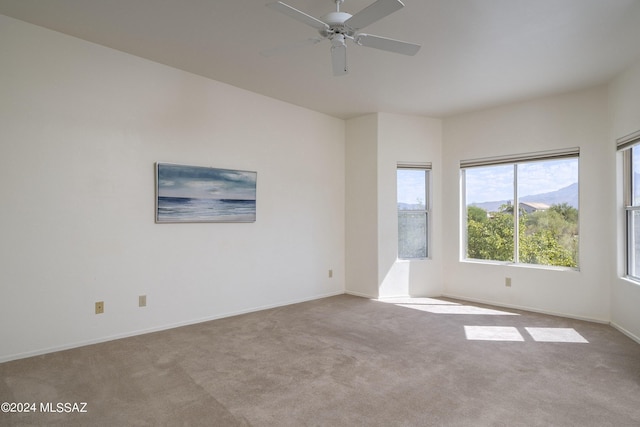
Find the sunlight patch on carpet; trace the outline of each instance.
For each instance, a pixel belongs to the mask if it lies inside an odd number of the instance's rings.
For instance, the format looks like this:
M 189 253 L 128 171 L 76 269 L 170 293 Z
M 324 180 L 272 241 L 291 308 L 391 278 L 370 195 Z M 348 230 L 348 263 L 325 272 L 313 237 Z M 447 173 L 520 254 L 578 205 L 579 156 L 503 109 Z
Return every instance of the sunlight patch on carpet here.
M 520 333 L 516 327 L 490 326 L 464 326 L 466 336 L 467 340 L 501 341 L 524 341 L 524 337 Z
M 544 328 L 524 327 L 535 341 L 540 342 L 552 342 L 575 343 L 588 343 L 588 341 L 573 328 Z
M 384 298 L 378 299 L 375 301 L 393 304 L 400 307 L 408 308 L 435 314 L 451 314 L 474 315 L 510 315 L 519 316 L 519 314 L 500 310 L 478 307 L 470 305 L 465 305 L 453 302 L 432 298 L 425 298 L 398 297 L 394 298 Z
M 452 305 L 456 306 L 461 304 L 453 302 L 432 298 L 420 297 L 411 298 L 410 297 L 396 297 L 392 298 L 381 298 L 376 301 L 393 304 L 400 305 L 398 304 L 421 305 Z
M 436 314 L 456 314 L 479 315 L 519 315 L 517 314 L 503 311 L 472 306 L 459 305 L 455 306 L 445 305 L 424 305 L 402 304 L 395 304 L 403 307 L 410 308 Z

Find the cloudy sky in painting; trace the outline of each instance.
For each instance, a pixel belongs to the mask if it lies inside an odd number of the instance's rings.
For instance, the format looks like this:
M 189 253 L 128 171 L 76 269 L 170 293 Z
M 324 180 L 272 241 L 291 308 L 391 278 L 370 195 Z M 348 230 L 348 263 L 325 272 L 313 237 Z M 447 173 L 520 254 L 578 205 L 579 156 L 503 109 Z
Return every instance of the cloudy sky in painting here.
M 256 200 L 256 173 L 252 172 L 200 167 L 166 164 L 158 164 L 158 197 L 173 197 L 215 199 Z

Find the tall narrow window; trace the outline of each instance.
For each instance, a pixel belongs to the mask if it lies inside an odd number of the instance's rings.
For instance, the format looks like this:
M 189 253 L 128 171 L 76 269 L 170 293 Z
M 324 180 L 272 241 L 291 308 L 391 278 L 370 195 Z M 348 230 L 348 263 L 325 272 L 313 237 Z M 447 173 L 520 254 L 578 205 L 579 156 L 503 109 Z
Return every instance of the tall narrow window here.
M 618 140 L 618 149 L 622 150 L 624 163 L 624 201 L 626 217 L 626 276 L 636 280 L 640 280 L 640 131 Z
M 397 198 L 398 220 L 398 259 L 423 259 L 429 256 L 428 232 L 429 228 L 429 196 L 430 166 L 405 166 L 399 165 L 397 171 Z
M 469 259 L 578 268 L 578 149 L 573 150 L 513 157 L 461 162 L 461 166 L 466 232 L 464 258 Z

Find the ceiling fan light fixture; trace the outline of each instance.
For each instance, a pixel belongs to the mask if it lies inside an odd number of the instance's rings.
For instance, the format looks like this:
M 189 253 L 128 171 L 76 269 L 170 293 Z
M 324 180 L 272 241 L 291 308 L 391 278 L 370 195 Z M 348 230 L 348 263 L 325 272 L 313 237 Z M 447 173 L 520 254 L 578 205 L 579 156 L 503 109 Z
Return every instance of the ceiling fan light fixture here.
M 331 39 L 332 49 L 335 48 L 342 47 L 346 47 L 345 35 L 338 33 L 340 34 L 335 34 Z

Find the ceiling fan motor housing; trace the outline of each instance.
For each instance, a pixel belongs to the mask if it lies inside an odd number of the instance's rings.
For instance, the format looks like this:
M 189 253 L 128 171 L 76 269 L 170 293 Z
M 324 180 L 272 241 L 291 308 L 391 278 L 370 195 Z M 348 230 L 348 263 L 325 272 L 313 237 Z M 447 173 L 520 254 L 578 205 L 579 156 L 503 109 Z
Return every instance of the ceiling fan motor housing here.
M 355 33 L 355 31 L 344 23 L 353 16 L 347 12 L 337 12 L 331 12 L 322 17 L 322 21 L 329 25 L 329 30 L 324 29 L 320 30 L 320 34 L 324 37 L 329 37 L 333 34 L 343 34 L 347 36 L 352 37 Z

